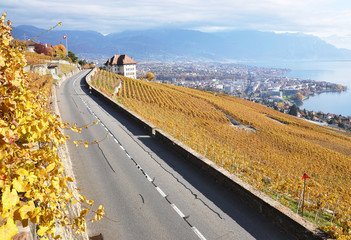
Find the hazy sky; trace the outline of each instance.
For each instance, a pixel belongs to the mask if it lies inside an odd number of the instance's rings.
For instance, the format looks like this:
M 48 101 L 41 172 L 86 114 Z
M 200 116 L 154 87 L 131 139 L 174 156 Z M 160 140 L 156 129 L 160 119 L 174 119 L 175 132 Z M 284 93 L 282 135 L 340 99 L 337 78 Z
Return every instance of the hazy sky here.
M 47 29 L 62 21 L 60 29 L 77 30 L 94 30 L 104 34 L 126 30 L 147 29 L 157 27 L 173 27 L 206 31 L 216 31 L 230 29 L 251 29 L 264 31 L 285 32 L 298 32 L 316 35 L 340 48 L 351 48 L 351 0 L 345 0 L 127 0 L 61 0 L 53 2 L 49 0 L 0 0 L 0 13 L 7 12 L 7 19 L 11 20 L 14 26 L 26 24 Z

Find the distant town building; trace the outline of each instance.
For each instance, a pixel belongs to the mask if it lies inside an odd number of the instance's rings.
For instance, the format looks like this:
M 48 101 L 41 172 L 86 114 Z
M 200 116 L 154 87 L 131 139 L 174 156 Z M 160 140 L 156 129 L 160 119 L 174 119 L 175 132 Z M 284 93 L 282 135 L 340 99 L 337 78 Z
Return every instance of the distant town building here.
M 279 98 L 283 98 L 283 92 L 279 90 L 273 89 L 272 90 L 262 91 L 261 93 L 261 97 L 272 96 L 274 96 Z
M 224 85 L 224 92 L 227 93 L 232 93 L 234 90 L 234 86 L 232 85 Z
M 117 74 L 136 79 L 136 63 L 133 59 L 126 55 L 114 55 L 113 57 L 107 60 L 105 64 L 106 68 L 106 71 L 109 71 Z

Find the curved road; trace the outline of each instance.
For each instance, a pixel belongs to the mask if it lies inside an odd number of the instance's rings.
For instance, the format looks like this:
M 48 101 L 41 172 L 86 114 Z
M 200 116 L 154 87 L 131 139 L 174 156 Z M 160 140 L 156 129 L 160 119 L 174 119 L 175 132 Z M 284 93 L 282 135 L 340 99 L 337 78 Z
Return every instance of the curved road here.
M 94 200 L 96 205 L 103 204 L 105 208 L 105 213 L 111 220 L 105 218 L 98 222 L 87 224 L 89 237 L 102 233 L 104 239 L 154 239 L 278 239 L 295 239 L 250 208 L 232 193 L 216 183 L 167 147 L 151 137 L 127 118 L 100 99 L 89 94 L 83 78 L 90 70 L 84 70 L 66 81 L 62 85 L 57 91 L 58 104 L 63 121 L 83 126 L 98 120 L 100 122 L 82 130 L 81 134 L 65 131 L 71 138 L 68 145 L 77 183 L 88 199 Z M 104 140 L 87 148 L 83 146 L 75 147 L 71 141 L 80 139 L 90 142 L 97 140 Z

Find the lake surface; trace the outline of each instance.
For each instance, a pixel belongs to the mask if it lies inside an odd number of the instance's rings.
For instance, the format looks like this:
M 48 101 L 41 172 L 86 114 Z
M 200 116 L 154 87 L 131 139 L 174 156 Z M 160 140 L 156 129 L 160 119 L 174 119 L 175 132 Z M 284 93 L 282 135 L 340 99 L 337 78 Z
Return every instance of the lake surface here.
M 291 61 L 281 62 L 261 62 L 249 63 L 253 65 L 265 67 L 284 68 L 290 69 L 292 70 L 284 75 L 288 77 L 296 77 L 302 79 L 310 79 L 318 81 L 323 81 L 341 84 L 348 87 L 347 91 L 344 91 L 340 93 L 334 92 L 323 93 L 315 96 L 312 96 L 308 99 L 303 101 L 303 105 L 299 107 L 302 109 L 317 111 L 321 111 L 325 113 L 329 113 L 340 114 L 344 116 L 351 116 L 351 61 L 301 61 L 297 62 Z

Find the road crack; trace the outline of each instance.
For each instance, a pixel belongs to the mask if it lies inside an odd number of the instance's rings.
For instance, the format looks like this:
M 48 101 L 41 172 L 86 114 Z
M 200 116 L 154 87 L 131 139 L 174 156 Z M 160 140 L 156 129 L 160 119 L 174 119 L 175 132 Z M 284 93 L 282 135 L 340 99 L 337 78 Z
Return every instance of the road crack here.
M 115 173 L 115 171 L 108 160 L 105 154 L 104 153 L 104 152 L 101 148 L 99 143 L 97 143 L 97 145 L 103 156 L 105 160 L 108 164 L 113 172 Z
M 139 194 L 140 198 L 141 196 L 142 204 L 139 209 L 141 209 L 143 206 L 145 202 L 144 198 L 143 198 L 142 194 Z
M 192 189 L 191 189 L 177 177 L 172 173 L 165 168 L 152 156 L 150 152 L 147 152 L 154 161 L 165 171 L 169 174 L 180 184 L 187 190 L 189 191 L 192 196 L 193 194 L 194 199 L 198 200 L 199 201 L 207 208 L 215 214 L 221 219 L 223 220 L 224 219 L 219 212 L 216 211 L 212 208 L 203 200 L 195 193 L 194 193 Z

